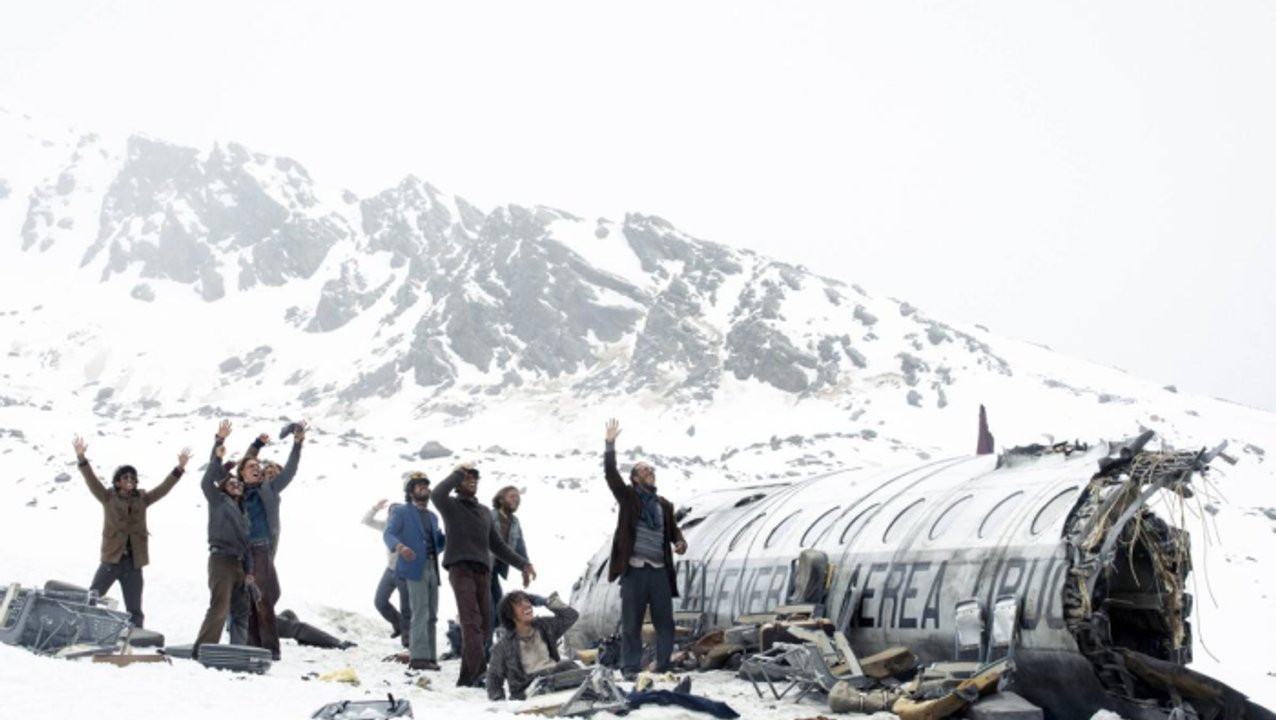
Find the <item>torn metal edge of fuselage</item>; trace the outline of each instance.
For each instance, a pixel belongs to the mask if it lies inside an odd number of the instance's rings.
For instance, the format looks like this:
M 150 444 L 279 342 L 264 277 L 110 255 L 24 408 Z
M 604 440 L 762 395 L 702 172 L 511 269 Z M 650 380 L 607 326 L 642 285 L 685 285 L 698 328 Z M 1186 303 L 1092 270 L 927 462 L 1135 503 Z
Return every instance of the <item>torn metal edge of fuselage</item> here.
M 1185 589 L 1191 566 L 1190 532 L 1167 524 L 1147 504 L 1160 493 L 1169 493 L 1182 502 L 1193 496 L 1192 478 L 1207 473 L 1211 461 L 1222 453 L 1226 442 L 1209 451 L 1147 450 L 1154 433 L 1148 430 L 1135 439 L 1110 445 L 1112 452 L 1099 461 L 1099 469 L 1079 497 L 1064 526 L 1063 537 L 1069 561 L 1062 600 L 1066 625 L 1104 688 L 1128 713 L 1149 717 L 1253 718 L 1273 716 L 1227 685 L 1185 667 L 1192 661 L 1191 596 Z M 1006 452 L 1033 455 L 1070 451 L 1071 444 L 1019 449 Z

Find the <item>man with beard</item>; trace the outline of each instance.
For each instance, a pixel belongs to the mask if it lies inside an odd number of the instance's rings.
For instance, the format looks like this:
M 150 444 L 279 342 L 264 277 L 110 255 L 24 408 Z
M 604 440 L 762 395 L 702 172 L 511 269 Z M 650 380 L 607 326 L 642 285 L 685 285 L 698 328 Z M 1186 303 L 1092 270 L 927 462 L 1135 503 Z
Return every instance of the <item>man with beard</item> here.
M 476 498 L 479 474 L 470 464 L 461 464 L 432 491 L 431 498 L 443 519 L 448 539 L 443 565 L 449 571 L 449 580 L 454 592 L 462 629 L 462 661 L 457 686 L 472 687 L 485 669 L 484 643 L 491 631 L 492 616 L 490 574 L 492 556 L 522 570 L 524 588 L 536 577 L 533 566 L 508 546 L 500 537 L 488 509 L 482 506 Z
M 201 483 L 201 488 L 208 503 L 208 537 L 210 552 L 208 567 L 210 595 L 210 605 L 193 646 L 193 653 L 196 657 L 201 645 L 219 643 L 233 595 L 250 591 L 253 581 L 249 541 L 250 537 L 249 522 L 242 503 L 243 485 L 239 480 L 227 474 L 220 460 L 225 454 L 224 442 L 231 430 L 231 423 L 225 419 L 219 425 L 209 463 Z
M 672 599 L 678 597 L 672 552 L 685 553 L 686 543 L 674 519 L 674 505 L 657 493 L 654 468 L 641 461 L 631 469 L 630 483 L 626 486 L 617 468 L 615 442 L 620 432 L 619 422 L 613 418 L 606 423 L 604 467 L 606 483 L 620 506 L 609 563 L 609 582 L 620 579 L 622 628 L 621 647 L 621 670 L 627 680 L 637 675 L 641 661 L 642 647 L 641 631 L 647 606 L 656 632 L 656 672 L 669 670 L 674 634 Z
M 262 597 L 250 599 L 247 628 L 247 644 L 270 650 L 275 661 L 280 660 L 281 650 L 278 632 L 275 626 L 275 608 L 281 593 L 274 562 L 275 549 L 279 536 L 279 517 L 280 495 L 295 477 L 306 429 L 304 422 L 290 425 L 294 441 L 288 460 L 283 469 L 274 479 L 267 481 L 257 454 L 270 440 L 269 435 L 264 433 L 257 438 L 238 464 L 237 473 L 244 484 L 243 503 L 250 525 L 250 551 L 254 573 Z M 236 634 L 232 627 L 232 638 Z
M 143 569 L 149 562 L 148 546 L 147 509 L 167 495 L 180 479 L 191 454 L 189 449 L 183 449 L 179 455 L 178 464 L 160 485 L 149 491 L 138 489 L 138 472 L 132 465 L 120 465 L 112 475 L 112 487 L 109 491 L 95 474 L 86 456 L 87 443 L 78 435 L 73 442 L 79 469 L 90 491 L 103 507 L 103 527 L 99 566 L 89 587 L 100 597 L 105 595 L 117 580 L 120 585 L 126 607 L 134 627 L 143 628 L 142 596 L 144 584 Z
M 405 503 L 394 507 L 390 514 L 383 536 L 386 546 L 397 555 L 394 572 L 395 576 L 406 581 L 410 608 L 409 667 L 413 669 L 438 670 L 436 647 L 436 627 L 440 576 L 437 557 L 448 545 L 440 529 L 436 515 L 428 509 L 430 498 L 430 481 L 424 472 L 417 471 L 410 474 L 405 483 Z
M 515 515 L 521 503 L 521 495 L 517 487 L 507 485 L 497 492 L 492 501 L 492 521 L 501 539 L 519 555 L 529 559 L 520 522 Z M 498 608 L 503 594 L 500 580 L 508 577 L 509 565 L 494 556 L 491 559 L 491 608 Z M 491 646 L 491 635 L 487 639 L 487 644 Z

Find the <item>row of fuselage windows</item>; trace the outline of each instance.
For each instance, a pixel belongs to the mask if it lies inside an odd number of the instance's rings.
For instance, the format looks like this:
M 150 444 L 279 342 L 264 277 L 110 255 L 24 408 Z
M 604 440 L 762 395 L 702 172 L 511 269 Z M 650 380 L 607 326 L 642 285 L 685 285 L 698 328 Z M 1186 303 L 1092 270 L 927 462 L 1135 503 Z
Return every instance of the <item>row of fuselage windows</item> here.
M 856 510 L 858 506 L 852 505 L 844 510 L 838 505 L 822 512 L 808 525 L 799 542 L 800 547 L 807 548 L 818 546 L 839 521 Z M 1057 494 L 1044 504 L 1034 517 L 1029 529 L 1032 535 L 1038 535 L 1052 525 L 1062 512 L 1068 508 L 1079 490 L 1073 486 Z M 1025 497 L 1024 491 L 1015 491 L 994 505 L 988 512 L 979 526 L 978 537 L 985 538 L 995 533 L 1013 513 Z M 951 502 L 934 520 L 927 537 L 933 541 L 943 536 L 974 504 L 974 495 L 967 494 Z M 889 543 L 902 536 L 912 525 L 912 521 L 919 516 L 926 500 L 917 499 L 900 510 L 882 532 L 882 543 Z M 878 515 L 882 507 L 881 503 L 874 503 L 860 509 L 844 527 L 837 541 L 844 546 L 871 520 Z M 784 532 L 806 509 L 798 509 L 785 517 L 771 528 L 763 544 L 768 549 L 786 534 Z M 752 517 L 737 531 L 730 543 L 728 550 L 733 550 L 769 514 L 764 511 Z M 706 518 L 692 518 L 682 526 L 684 531 L 699 524 Z

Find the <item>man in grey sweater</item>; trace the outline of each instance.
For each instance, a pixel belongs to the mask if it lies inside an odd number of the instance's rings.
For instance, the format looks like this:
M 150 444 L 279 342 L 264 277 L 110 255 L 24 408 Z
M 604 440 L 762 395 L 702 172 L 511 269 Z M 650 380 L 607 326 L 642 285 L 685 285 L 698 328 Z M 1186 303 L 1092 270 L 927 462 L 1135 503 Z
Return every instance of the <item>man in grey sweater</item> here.
M 492 556 L 522 571 L 524 588 L 535 578 L 534 567 L 503 541 L 492 522 L 491 513 L 476 498 L 480 473 L 466 462 L 458 467 L 431 492 L 431 500 L 442 518 L 448 540 L 442 561 L 454 593 L 462 631 L 462 660 L 457 686 L 472 687 L 485 670 L 484 642 L 491 629 L 492 618 L 490 576 Z

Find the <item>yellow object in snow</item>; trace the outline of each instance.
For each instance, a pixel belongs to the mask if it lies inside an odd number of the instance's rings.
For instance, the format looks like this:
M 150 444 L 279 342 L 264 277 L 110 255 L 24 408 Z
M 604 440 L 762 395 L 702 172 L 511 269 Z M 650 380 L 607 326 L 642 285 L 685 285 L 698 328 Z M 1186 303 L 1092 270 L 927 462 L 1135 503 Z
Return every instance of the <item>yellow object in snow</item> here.
M 340 682 L 350 684 L 356 686 L 360 685 L 360 681 L 356 672 L 353 667 L 348 666 L 344 668 L 320 675 L 319 679 L 323 681 L 332 682 Z

